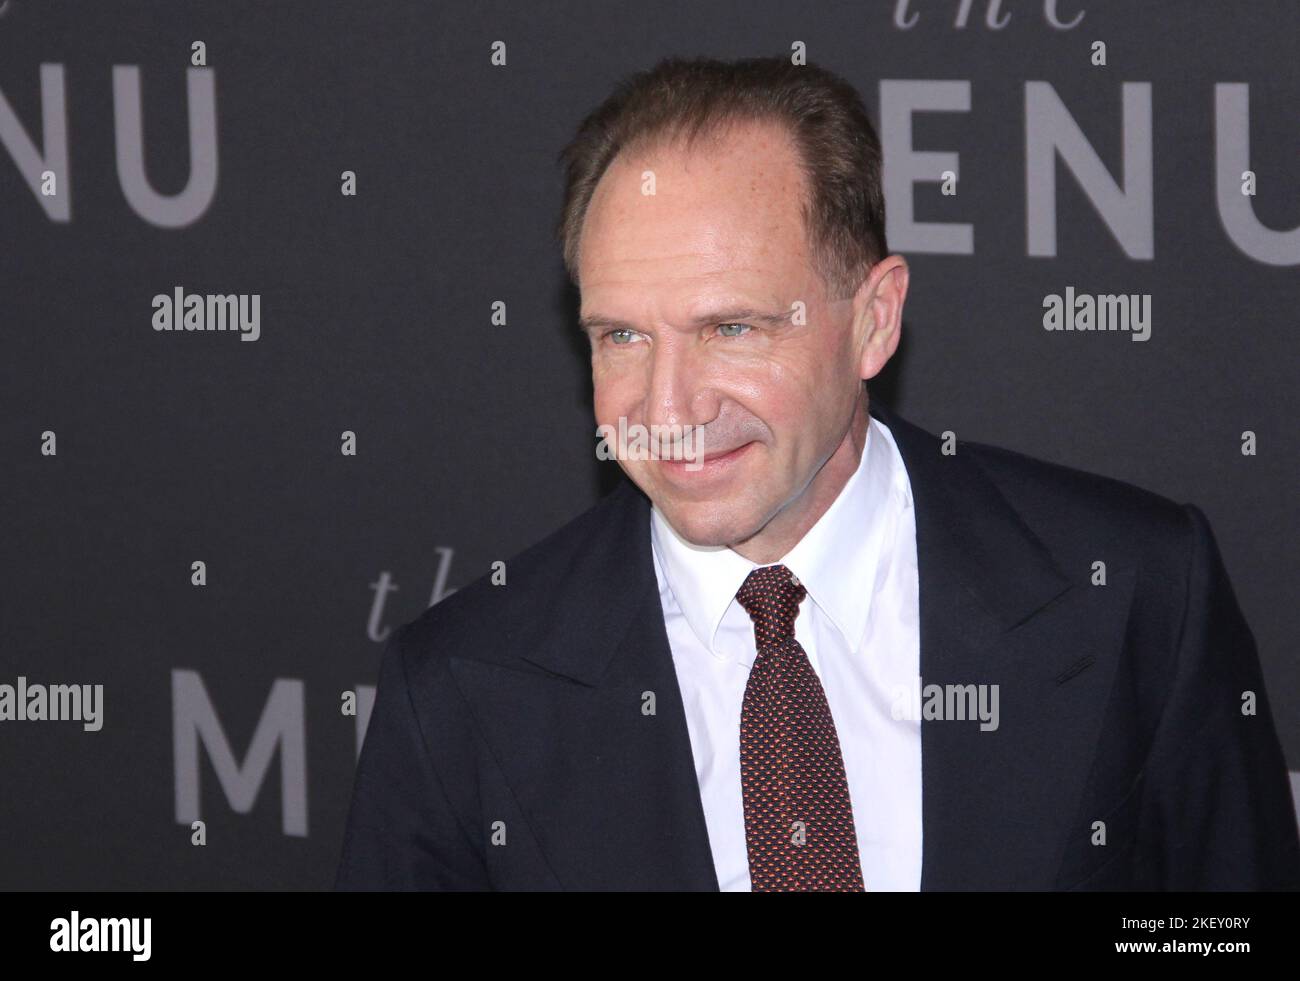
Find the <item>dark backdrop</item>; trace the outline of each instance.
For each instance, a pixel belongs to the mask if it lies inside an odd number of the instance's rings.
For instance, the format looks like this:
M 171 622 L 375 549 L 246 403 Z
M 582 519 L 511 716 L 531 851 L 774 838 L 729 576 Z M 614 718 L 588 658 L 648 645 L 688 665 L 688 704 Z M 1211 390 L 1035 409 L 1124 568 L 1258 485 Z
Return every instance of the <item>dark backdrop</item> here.
M 923 426 L 1117 477 L 1205 509 L 1256 637 L 1289 762 L 1300 770 L 1296 344 L 1300 234 L 1298 4 L 1007 0 L 975 0 L 963 24 L 961 0 L 702 3 L 109 3 L 8 0 L 0 11 L 0 285 L 3 478 L 0 682 L 103 684 L 103 729 L 90 733 L 74 722 L 0 722 L 0 886 L 36 888 L 313 888 L 332 882 L 358 743 L 385 633 L 594 503 L 614 472 L 595 460 L 589 374 L 552 232 L 562 189 L 555 154 L 620 76 L 670 54 L 736 57 L 797 51 L 852 80 L 883 127 L 892 243 L 914 269 L 902 351 L 872 392 Z M 1151 295 L 1151 337 L 1043 330 L 1043 298 L 1064 291 Z M 154 331 L 152 297 L 187 292 L 260 296 L 260 335 Z M 1257 175 L 1257 194 L 1241 195 L 1241 160 Z M 342 714 L 343 691 L 358 693 L 361 717 Z M 944 168 L 959 173 L 955 196 L 934 181 Z M 207 845 L 190 844 L 193 817 L 206 821 Z M 130 166 L 130 149 L 142 147 L 145 180 Z M 193 562 L 206 563 L 206 586 L 191 585 Z M 356 195 L 341 194 L 343 171 L 356 173 Z M 56 194 L 40 194 L 43 170 L 53 171 Z M 340 452 L 345 430 L 356 434 L 356 455 Z

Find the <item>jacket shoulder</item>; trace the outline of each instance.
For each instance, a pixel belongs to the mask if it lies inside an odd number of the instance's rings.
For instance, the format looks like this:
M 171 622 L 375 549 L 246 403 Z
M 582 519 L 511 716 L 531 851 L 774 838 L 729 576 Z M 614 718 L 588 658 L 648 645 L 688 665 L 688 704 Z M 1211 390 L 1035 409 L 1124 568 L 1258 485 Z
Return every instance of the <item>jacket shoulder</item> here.
M 648 511 L 638 506 L 639 489 L 624 479 L 615 490 L 534 544 L 506 559 L 498 572 L 491 569 L 426 610 L 396 631 L 395 641 L 409 663 L 417 665 L 432 659 L 445 659 L 448 654 L 486 660 L 513 659 L 509 652 L 528 640 L 518 634 L 527 625 L 543 626 L 553 618 L 559 606 L 593 579 L 592 566 L 616 549 L 625 548 L 632 520 L 645 513 L 648 536 Z
M 977 442 L 958 442 L 958 452 L 966 452 L 1031 529 L 1054 553 L 1104 559 L 1107 554 L 1144 566 L 1160 565 L 1182 574 L 1200 511 L 1193 505 L 1179 503 L 1169 497 L 1122 480 L 1038 458 L 1003 447 Z

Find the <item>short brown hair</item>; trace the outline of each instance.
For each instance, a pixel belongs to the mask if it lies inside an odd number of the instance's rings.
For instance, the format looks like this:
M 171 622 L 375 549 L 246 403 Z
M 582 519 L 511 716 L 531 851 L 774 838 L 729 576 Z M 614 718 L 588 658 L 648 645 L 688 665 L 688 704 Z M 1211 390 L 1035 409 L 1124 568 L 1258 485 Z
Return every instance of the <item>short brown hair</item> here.
M 813 264 L 835 298 L 851 295 L 872 265 L 887 255 L 880 142 L 857 91 L 839 76 L 811 64 L 795 65 L 785 56 L 724 61 L 704 58 L 669 58 L 620 82 L 613 93 L 583 120 L 575 136 L 558 157 L 567 174 L 563 208 L 556 231 L 569 277 L 578 284 L 578 250 L 582 226 L 593 192 L 610 163 L 623 150 L 684 138 L 688 148 L 701 134 L 716 132 L 735 122 L 769 121 L 781 124 L 790 132 L 798 149 L 810 194 L 801 207 Z

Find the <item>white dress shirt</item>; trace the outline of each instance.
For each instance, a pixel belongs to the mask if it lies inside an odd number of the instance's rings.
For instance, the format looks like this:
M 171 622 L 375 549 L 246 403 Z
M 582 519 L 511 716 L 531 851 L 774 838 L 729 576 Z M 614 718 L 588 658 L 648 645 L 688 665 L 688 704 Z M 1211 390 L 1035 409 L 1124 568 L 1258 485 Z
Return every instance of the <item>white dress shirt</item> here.
M 920 721 L 895 718 L 899 691 L 913 692 L 919 675 L 918 586 L 914 515 L 910 482 L 891 432 L 873 416 L 859 466 L 823 516 L 781 560 L 806 587 L 794 630 L 825 690 L 844 759 L 865 886 L 870 891 L 917 891 L 920 885 L 922 841 Z M 681 539 L 658 510 L 652 508 L 651 529 L 654 559 L 667 633 L 682 696 L 717 878 L 722 891 L 751 890 L 741 784 L 739 733 L 744 690 L 756 653 L 753 622 L 734 596 L 755 565 L 728 547 L 700 548 Z

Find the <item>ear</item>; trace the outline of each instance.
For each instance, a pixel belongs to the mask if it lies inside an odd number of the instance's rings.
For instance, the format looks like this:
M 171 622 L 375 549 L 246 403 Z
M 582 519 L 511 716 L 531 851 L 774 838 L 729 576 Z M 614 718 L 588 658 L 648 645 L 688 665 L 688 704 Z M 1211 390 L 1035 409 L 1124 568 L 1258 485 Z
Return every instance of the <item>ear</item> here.
M 853 326 L 859 362 L 860 377 L 866 381 L 880 372 L 898 347 L 902 323 L 902 317 L 909 281 L 909 268 L 903 256 L 894 254 L 886 257 L 873 266 L 853 297 Z

